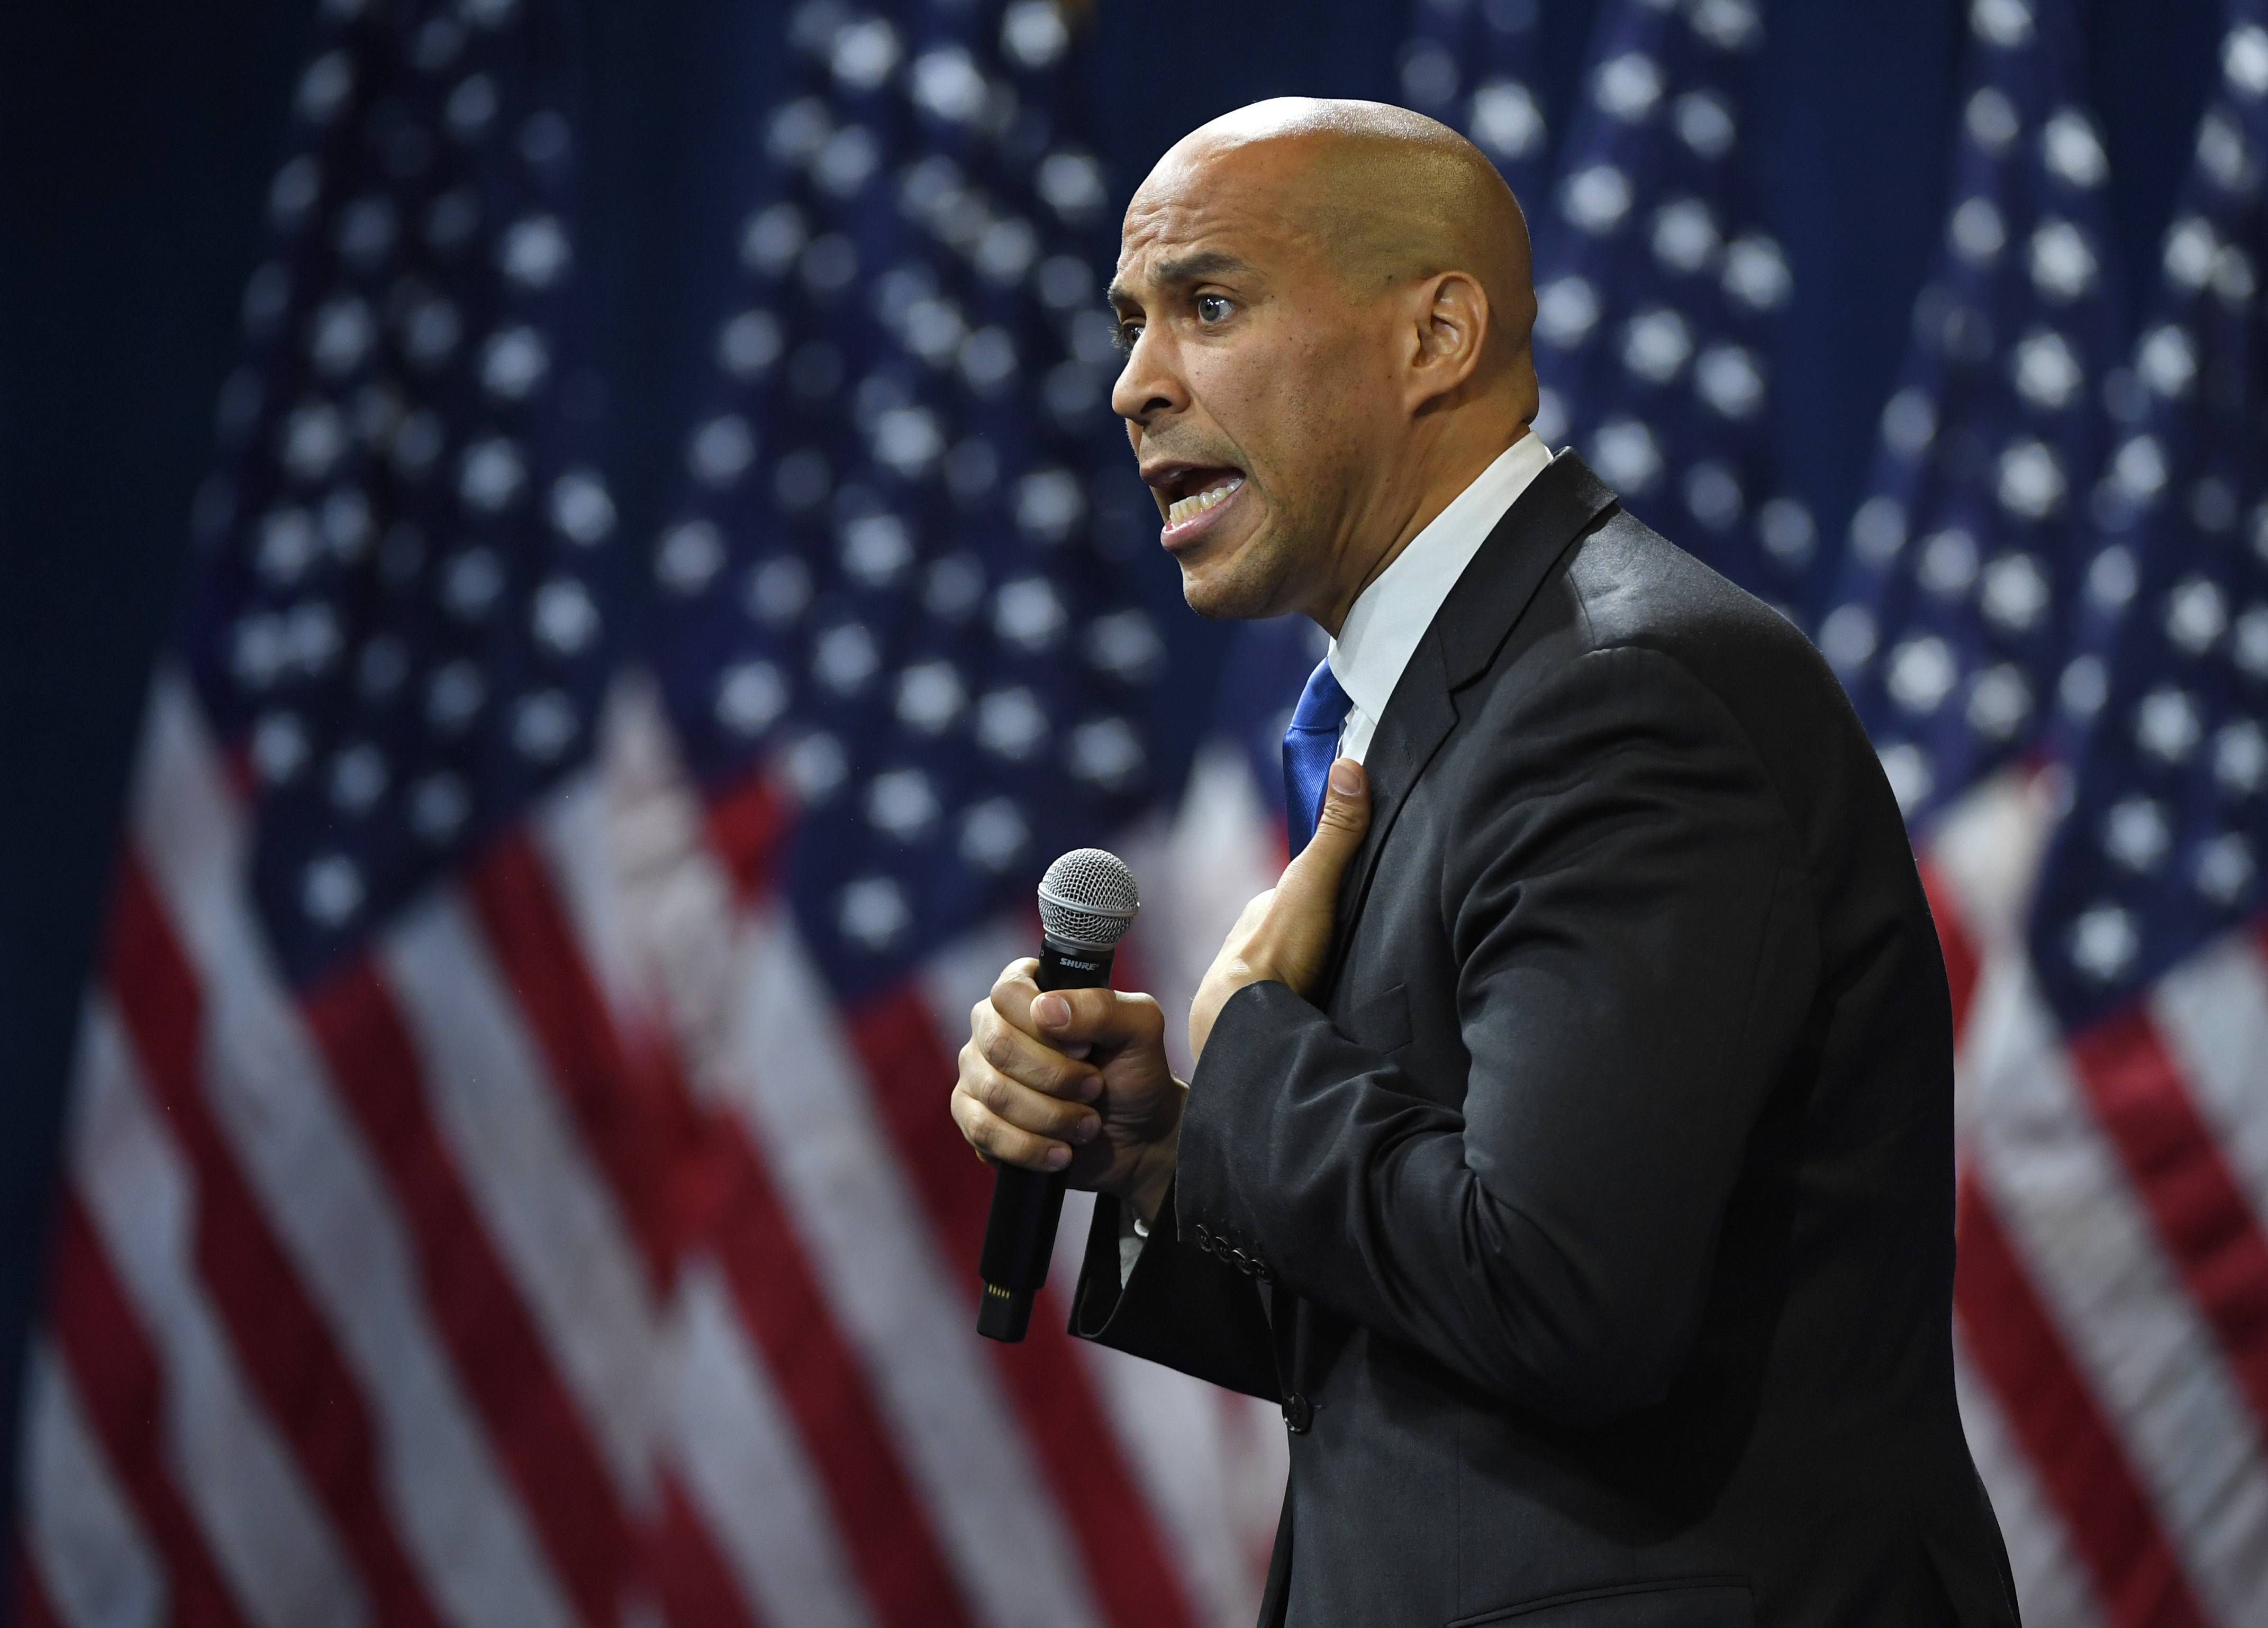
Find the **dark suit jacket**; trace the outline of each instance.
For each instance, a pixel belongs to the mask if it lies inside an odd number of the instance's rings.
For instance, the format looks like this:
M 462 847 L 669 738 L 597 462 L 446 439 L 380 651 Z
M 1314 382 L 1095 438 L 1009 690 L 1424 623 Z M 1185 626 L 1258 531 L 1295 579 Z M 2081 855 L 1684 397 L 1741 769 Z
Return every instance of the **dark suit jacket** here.
M 1524 492 L 1468 567 L 1401 679 L 1369 749 L 1373 825 L 1341 892 L 1334 964 L 1313 1002 L 1263 982 L 1226 1003 L 1191 1086 L 1171 1204 L 1121 1291 L 1116 1204 L 1101 1203 L 1075 1305 L 1074 1332 L 1286 1406 L 1292 1470 L 1262 1623 L 1314 1628 L 1518 1622 L 1521 1628 L 2012 1624 L 2016 1617 L 2004 1549 L 1957 1418 L 1951 1366 L 1952 1050 L 1948 996 L 1934 932 L 1896 803 L 1837 682 L 1796 629 L 1627 515 L 1579 458 L 1564 453 Z

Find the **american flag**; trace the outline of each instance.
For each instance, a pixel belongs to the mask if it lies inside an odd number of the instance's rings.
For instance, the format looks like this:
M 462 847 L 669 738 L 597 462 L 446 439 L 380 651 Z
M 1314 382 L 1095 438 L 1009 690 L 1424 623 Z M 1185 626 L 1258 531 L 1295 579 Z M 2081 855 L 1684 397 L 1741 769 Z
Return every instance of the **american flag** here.
M 2075 601 L 2075 652 L 2057 681 L 2062 772 L 2050 773 L 2031 816 L 2003 817 L 1999 847 L 1944 820 L 1936 846 L 1998 858 L 2002 892 L 2032 886 L 2022 850 L 2052 830 L 2022 938 L 1984 963 L 1962 1042 L 1957 1342 L 1964 1418 L 2009 1542 L 2028 1619 L 2086 1624 L 2253 1624 L 2268 1617 L 2268 932 L 2254 856 L 2268 833 L 2268 505 L 2259 446 L 2268 422 L 2268 339 L 2260 323 L 2256 271 L 2268 248 L 2260 165 L 2268 150 L 2268 6 L 2232 0 L 2220 66 L 2131 367 L 2104 381 L 2117 433 L 2086 503 L 2091 534 Z M 2018 7 L 1977 4 L 1978 33 L 2014 29 Z M 2024 129 L 2051 158 L 2058 114 Z M 2023 12 L 2043 35 L 2063 25 L 2037 0 Z
M 2118 305 L 2107 265 L 2106 153 L 2081 91 L 2077 15 L 2069 0 L 1997 0 L 1973 9 L 1948 224 L 1929 280 L 1914 307 L 1912 346 L 1882 417 L 1873 480 L 1852 520 L 1839 590 L 1817 636 L 1871 733 L 1909 823 L 1925 834 L 1942 809 L 2040 740 L 2065 654 L 2083 554 L 2087 485 L 2101 462 L 2105 428 L 2100 394 L 2122 348 Z
M 1549 143 L 1539 49 L 1540 0 L 1418 0 L 1413 10 L 1411 35 L 1400 57 L 1399 83 L 1404 105 L 1449 124 L 1469 136 L 1491 158 L 1524 206 L 1542 197 Z
M 1108 235 L 1101 174 L 1076 139 L 1065 18 L 1044 0 L 886 11 L 812 0 L 784 21 L 799 86 L 763 129 L 765 179 L 739 238 L 748 280 L 719 328 L 718 402 L 688 436 L 686 501 L 648 560 L 665 604 L 641 663 L 617 666 L 623 550 L 605 485 L 573 453 L 593 392 L 571 362 L 573 143 L 563 12 L 521 0 L 326 8 L 274 198 L 273 251 L 247 294 L 248 362 L 224 392 L 225 470 L 206 492 L 180 633 L 154 689 L 101 967 L 85 1007 L 47 1311 L 30 1362 L 17 1573 L 20 1620 L 34 1624 L 1229 1624 L 1250 1620 L 1280 1492 L 1285 1448 L 1273 1411 L 1064 1337 L 1062 1297 L 1018 1349 L 976 1338 L 974 1259 L 990 1182 L 944 1114 L 968 1003 L 1033 937 L 1028 888 L 1057 844 L 1118 837 L 1149 895 L 1126 970 L 1173 1000 L 1281 854 L 1240 743 L 1214 747 L 1188 801 L 1172 805 L 1209 717 L 1206 654 L 1163 626 L 1175 588 L 1130 528 L 1154 512 L 1112 446 L 1094 259 Z M 1183 652 L 1201 700 L 1164 681 Z
M 1750 136 L 1764 27 L 1756 0 L 1614 0 L 1602 11 L 1585 89 L 1547 210 L 1532 211 L 1537 263 L 1536 362 L 1543 394 L 1534 428 L 1551 446 L 1572 441 L 1633 509 L 1732 579 L 1785 610 L 1798 610 L 1818 538 L 1809 511 L 1781 485 L 1767 413 L 1772 318 L 1793 293 L 1788 265 L 1775 239 L 1762 226 Z

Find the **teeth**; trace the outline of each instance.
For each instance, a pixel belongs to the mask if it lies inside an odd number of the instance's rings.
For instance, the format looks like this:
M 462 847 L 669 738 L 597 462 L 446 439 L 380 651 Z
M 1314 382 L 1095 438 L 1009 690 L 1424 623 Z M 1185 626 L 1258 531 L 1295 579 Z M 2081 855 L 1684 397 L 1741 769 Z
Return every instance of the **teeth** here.
M 1216 487 L 1174 501 L 1168 509 L 1168 524 L 1182 524 L 1212 508 L 1239 490 L 1244 481 L 1240 475 Z

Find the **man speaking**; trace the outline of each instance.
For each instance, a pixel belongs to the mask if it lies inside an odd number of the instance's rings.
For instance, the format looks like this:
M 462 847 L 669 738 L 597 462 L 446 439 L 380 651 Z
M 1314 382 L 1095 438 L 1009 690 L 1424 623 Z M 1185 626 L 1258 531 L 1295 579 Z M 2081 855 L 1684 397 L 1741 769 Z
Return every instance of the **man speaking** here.
M 1538 1628 L 2014 1623 L 2007 1563 L 1957 1418 L 1951 1369 L 1952 1122 L 1949 1000 L 1933 928 L 1894 800 L 1836 681 L 1794 629 L 1630 517 L 1580 459 L 1535 441 L 1528 244 L 1513 197 L 1478 150 L 1433 121 L 1375 104 L 1281 100 L 1241 109 L 1183 139 L 1133 198 L 1111 295 L 1129 352 L 1114 394 L 1194 609 L 1211 618 L 1305 613 L 1334 635 L 1285 742 L 1295 857 L 1277 888 L 1245 910 L 1188 1014 L 1195 1077 L 1171 1076 L 1154 1000 L 1102 990 L 1041 993 L 1019 961 L 976 1009 L 952 1111 L 985 1156 L 1067 1175 L 1101 1195 L 1075 1303 L 1074 1332 L 1284 1405 L 1292 1467 L 1262 1621 L 1305 1628 L 1513 1622 Z

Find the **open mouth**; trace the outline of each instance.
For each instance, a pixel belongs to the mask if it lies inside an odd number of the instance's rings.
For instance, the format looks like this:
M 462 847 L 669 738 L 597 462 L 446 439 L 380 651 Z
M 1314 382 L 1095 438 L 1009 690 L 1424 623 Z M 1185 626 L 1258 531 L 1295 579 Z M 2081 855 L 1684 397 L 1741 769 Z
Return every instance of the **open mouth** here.
M 1186 545 L 1213 527 L 1224 509 L 1231 505 L 1246 483 L 1243 472 L 1231 468 L 1185 468 L 1150 472 L 1145 478 L 1166 501 L 1166 518 L 1160 541 L 1169 549 Z

